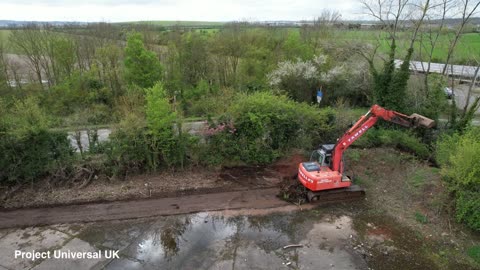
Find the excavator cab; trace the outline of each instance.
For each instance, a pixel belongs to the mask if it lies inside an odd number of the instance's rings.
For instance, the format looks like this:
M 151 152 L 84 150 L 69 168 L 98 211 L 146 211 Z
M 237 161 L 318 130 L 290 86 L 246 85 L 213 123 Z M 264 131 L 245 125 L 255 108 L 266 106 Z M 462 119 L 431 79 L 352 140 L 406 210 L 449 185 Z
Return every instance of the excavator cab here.
M 321 166 L 325 166 L 330 167 L 332 158 L 332 152 L 334 148 L 335 144 L 324 144 L 318 149 L 314 151 L 313 152 L 310 158 L 311 163 L 312 162 L 317 162 Z

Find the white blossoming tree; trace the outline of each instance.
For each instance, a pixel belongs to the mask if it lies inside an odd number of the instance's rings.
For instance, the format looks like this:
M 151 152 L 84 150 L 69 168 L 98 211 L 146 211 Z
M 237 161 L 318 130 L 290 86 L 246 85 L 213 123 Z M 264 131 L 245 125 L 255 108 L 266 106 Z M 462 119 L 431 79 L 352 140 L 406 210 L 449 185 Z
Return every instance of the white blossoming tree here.
M 268 82 L 271 86 L 284 91 L 295 100 L 305 102 L 315 102 L 316 90 L 319 86 L 329 83 L 345 72 L 343 65 L 336 66 L 332 66 L 327 56 L 325 55 L 319 55 L 310 60 L 303 61 L 299 59 L 295 61 L 288 61 L 280 62 L 277 69 L 276 69 L 267 75 Z

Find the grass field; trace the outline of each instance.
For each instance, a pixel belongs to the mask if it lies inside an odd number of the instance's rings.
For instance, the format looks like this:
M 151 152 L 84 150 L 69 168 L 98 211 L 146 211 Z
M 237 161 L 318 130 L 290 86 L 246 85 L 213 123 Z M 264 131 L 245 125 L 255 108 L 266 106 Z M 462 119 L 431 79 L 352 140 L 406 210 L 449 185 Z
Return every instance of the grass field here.
M 11 30 L 7 30 L 1 29 L 0 32 L 0 43 L 1 43 L 5 44 L 8 40 L 8 36 L 10 35 Z
M 372 44 L 380 43 L 379 51 L 383 53 L 388 53 L 389 49 L 389 42 L 388 38 L 385 34 L 381 35 L 379 31 L 361 30 L 338 30 L 333 34 L 332 38 L 335 42 L 344 43 L 351 43 L 366 42 Z M 454 53 L 454 57 L 451 62 L 461 64 L 467 64 L 468 60 L 473 58 L 480 59 L 480 33 L 469 33 L 461 36 Z M 433 62 L 444 62 L 446 59 L 450 42 L 453 38 L 454 33 L 445 33 L 440 36 L 433 53 Z M 409 43 L 410 32 L 400 33 L 400 40 L 397 45 L 399 49 L 398 52 L 400 53 L 399 58 L 401 58 L 405 56 Z M 416 42 L 414 56 L 414 60 L 426 60 L 425 54 L 424 56 L 419 55 L 420 47 L 420 42 Z M 426 50 L 430 50 L 430 46 L 427 46 Z

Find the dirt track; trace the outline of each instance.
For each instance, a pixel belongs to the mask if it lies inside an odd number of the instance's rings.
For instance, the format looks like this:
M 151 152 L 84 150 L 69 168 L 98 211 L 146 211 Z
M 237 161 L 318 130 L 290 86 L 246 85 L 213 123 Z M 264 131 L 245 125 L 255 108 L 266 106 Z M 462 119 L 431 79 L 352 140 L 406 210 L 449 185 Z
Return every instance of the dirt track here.
M 268 188 L 261 189 L 238 191 L 165 198 L 129 201 L 60 206 L 44 208 L 38 208 L 10 210 L 0 212 L 0 228 L 22 227 L 66 223 L 87 222 L 137 218 L 190 213 L 205 211 L 236 209 L 248 208 L 252 209 L 269 208 L 288 205 L 288 203 L 277 198 L 279 188 Z

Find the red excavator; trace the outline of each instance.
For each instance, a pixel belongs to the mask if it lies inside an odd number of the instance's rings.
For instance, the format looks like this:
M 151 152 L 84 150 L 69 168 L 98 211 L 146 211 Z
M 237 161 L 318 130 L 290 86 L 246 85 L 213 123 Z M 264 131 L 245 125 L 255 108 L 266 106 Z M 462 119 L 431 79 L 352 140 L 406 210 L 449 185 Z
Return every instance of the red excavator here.
M 364 190 L 358 186 L 352 184 L 352 179 L 348 176 L 344 174 L 344 166 L 343 155 L 344 151 L 378 121 L 379 118 L 406 127 L 421 127 L 430 128 L 436 125 L 434 121 L 418 114 L 413 114 L 409 116 L 393 111 L 385 109 L 378 105 L 373 105 L 368 112 L 364 115 L 346 132 L 338 140 L 336 144 L 324 144 L 318 149 L 313 152 L 311 157 L 310 162 L 299 163 L 298 178 L 301 183 L 307 190 L 307 200 L 312 201 L 316 200 L 325 195 L 328 200 L 351 195 L 354 197 L 364 195 Z

